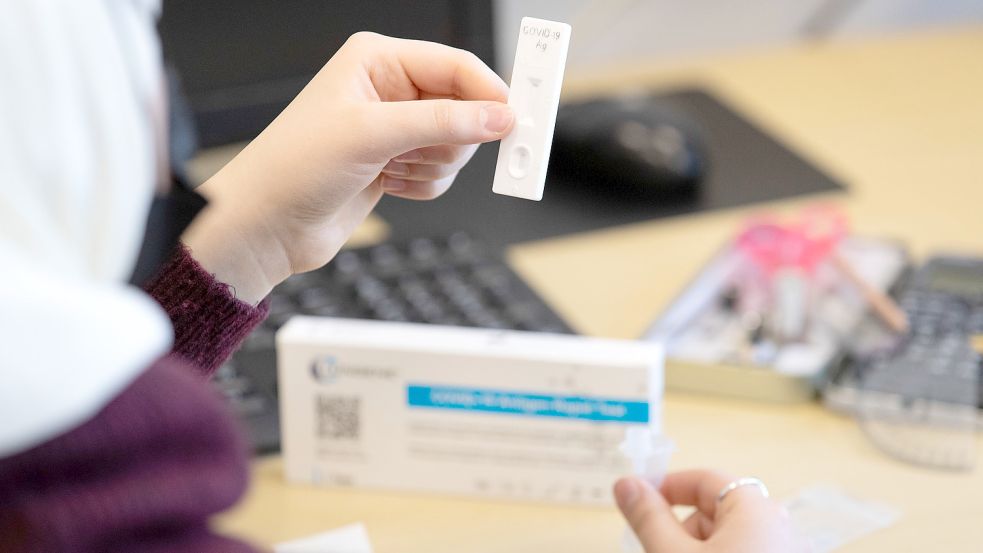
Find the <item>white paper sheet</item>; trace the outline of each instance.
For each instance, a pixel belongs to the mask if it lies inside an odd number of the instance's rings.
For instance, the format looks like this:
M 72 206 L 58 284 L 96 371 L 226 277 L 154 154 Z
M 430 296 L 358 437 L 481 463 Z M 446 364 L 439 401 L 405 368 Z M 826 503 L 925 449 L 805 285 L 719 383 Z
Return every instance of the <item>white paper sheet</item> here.
M 785 502 L 793 523 L 798 530 L 812 545 L 814 553 L 827 553 L 845 544 L 875 531 L 891 525 L 900 517 L 900 511 L 889 505 L 862 500 L 851 496 L 842 490 L 830 485 L 816 485 L 801 490 L 798 495 Z
M 308 537 L 278 544 L 274 546 L 274 553 L 372 553 L 372 548 L 364 525 L 360 523 L 356 523 Z

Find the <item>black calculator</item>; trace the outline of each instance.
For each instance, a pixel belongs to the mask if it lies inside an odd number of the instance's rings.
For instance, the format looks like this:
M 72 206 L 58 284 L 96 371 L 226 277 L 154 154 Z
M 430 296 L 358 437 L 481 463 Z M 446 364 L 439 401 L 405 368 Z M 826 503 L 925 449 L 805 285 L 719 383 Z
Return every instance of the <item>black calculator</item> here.
M 909 331 L 903 336 L 892 334 L 873 317 L 866 318 L 853 334 L 842 363 L 831 371 L 824 393 L 824 401 L 827 406 L 856 416 L 869 439 L 882 450 L 895 457 L 918 465 L 947 470 L 970 470 L 975 463 L 976 449 L 974 435 L 983 428 L 983 357 L 980 353 L 983 334 L 983 259 L 936 255 L 902 281 L 896 296 L 909 321 Z
M 832 386 L 861 387 L 866 391 L 897 395 L 899 401 L 927 400 L 963 405 L 972 404 L 983 410 L 983 367 L 978 349 L 983 330 L 983 258 L 969 258 L 950 256 L 935 256 L 907 277 L 895 296 L 908 317 L 910 331 L 904 336 L 892 336 L 872 318 L 865 321 L 855 334 L 856 338 L 844 365 L 832 376 Z

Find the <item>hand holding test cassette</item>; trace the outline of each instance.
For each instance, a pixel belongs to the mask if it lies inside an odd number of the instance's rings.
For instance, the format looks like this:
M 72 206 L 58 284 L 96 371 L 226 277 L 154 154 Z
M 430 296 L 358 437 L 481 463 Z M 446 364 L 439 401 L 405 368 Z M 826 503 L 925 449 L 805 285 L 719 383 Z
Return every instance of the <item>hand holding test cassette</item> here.
M 211 202 L 209 207 L 182 238 L 205 269 L 236 290 L 237 298 L 256 304 L 287 277 L 319 268 L 329 261 L 384 194 L 418 200 L 433 199 L 446 191 L 480 144 L 501 139 L 513 129 L 514 111 L 504 103 L 509 90 L 503 81 L 472 53 L 434 43 L 393 38 L 371 33 L 354 34 L 278 117 L 236 157 L 198 189 Z

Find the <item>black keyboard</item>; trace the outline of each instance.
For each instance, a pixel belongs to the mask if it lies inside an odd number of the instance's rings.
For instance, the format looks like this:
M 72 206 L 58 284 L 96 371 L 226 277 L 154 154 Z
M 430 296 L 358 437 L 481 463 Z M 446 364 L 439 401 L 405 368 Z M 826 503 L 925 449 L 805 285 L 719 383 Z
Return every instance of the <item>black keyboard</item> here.
M 498 256 L 466 234 L 457 233 L 442 238 L 419 238 L 403 243 L 390 242 L 370 247 L 342 251 L 325 268 L 292 277 L 272 291 L 269 318 L 248 337 L 241 348 L 217 373 L 214 382 L 245 424 L 256 453 L 274 452 L 280 449 L 274 342 L 274 333 L 292 316 L 297 314 L 562 333 L 572 333 L 571 329 Z

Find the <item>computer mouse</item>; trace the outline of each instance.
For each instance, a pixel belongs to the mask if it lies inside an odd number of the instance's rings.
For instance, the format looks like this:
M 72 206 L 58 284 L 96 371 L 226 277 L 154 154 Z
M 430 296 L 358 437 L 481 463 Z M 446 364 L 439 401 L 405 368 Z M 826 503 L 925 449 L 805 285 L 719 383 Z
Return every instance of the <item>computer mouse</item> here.
M 557 176 L 563 190 L 586 189 L 594 197 L 638 199 L 691 196 L 697 189 L 707 167 L 705 148 L 696 125 L 682 114 L 658 103 L 657 99 L 649 96 L 633 97 L 608 98 L 561 105 L 557 116 L 549 170 L 551 176 Z

